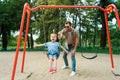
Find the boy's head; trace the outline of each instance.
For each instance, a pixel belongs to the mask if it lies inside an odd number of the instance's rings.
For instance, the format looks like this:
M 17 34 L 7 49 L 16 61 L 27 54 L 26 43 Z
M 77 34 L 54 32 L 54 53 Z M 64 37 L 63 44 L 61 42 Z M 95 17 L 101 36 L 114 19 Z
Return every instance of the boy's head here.
M 57 39 L 57 34 L 52 33 L 50 36 L 50 40 L 53 42 L 55 42 Z

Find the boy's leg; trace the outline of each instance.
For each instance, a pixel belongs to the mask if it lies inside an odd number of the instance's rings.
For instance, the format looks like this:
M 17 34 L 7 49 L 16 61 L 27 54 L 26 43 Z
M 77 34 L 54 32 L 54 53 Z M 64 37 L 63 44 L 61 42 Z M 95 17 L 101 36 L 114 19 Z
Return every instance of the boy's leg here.
M 51 69 L 53 65 L 53 58 L 51 57 L 49 57 L 49 68 Z
M 54 68 L 56 72 L 57 68 L 57 58 L 55 56 L 53 59 L 54 60 L 53 63 L 54 65 L 53 70 Z
M 53 58 L 52 55 L 49 54 L 48 56 L 49 60 L 49 72 L 52 73 L 53 62 Z

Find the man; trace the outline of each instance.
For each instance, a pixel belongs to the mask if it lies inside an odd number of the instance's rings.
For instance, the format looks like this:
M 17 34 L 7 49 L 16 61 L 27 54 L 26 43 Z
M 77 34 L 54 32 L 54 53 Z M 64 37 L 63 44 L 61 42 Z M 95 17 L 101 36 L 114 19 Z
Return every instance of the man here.
M 64 37 L 65 35 L 65 46 L 66 50 L 70 51 L 70 53 L 72 64 L 72 71 L 70 75 L 73 76 L 76 74 L 76 60 L 75 56 L 77 45 L 78 47 L 79 40 L 77 32 L 73 29 L 71 25 L 72 25 L 70 21 L 66 21 L 68 22 L 65 22 L 65 28 L 58 32 L 58 38 L 61 39 L 63 35 Z M 69 64 L 68 65 L 67 53 L 64 52 L 63 54 L 63 58 L 64 60 L 65 66 L 61 67 L 64 69 L 68 68 Z

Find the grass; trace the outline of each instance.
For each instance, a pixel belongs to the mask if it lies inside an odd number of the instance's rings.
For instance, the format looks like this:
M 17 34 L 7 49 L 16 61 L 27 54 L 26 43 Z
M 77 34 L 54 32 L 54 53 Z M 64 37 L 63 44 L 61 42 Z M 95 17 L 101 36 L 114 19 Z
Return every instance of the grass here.
M 96 47 L 82 47 L 78 46 L 77 48 L 77 52 L 90 53 L 98 53 L 105 54 L 109 54 L 109 48 L 108 47 L 104 48 Z M 37 47 L 35 48 L 26 48 L 26 51 L 47 51 L 45 47 Z M 120 48 L 116 47 L 113 47 L 112 50 L 113 54 L 120 54 Z M 7 49 L 8 53 L 10 51 L 16 51 L 16 47 L 8 47 Z M 21 50 L 19 51 L 23 51 L 23 47 L 19 49 Z M 2 50 L 1 51 L 2 53 Z

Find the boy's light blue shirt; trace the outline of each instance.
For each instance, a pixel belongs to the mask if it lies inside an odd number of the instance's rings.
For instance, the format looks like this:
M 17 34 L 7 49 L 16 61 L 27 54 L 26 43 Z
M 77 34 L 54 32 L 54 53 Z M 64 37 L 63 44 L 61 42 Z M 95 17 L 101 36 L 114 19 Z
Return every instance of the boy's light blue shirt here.
M 57 53 L 58 55 L 59 51 L 60 45 L 58 42 L 49 42 L 45 43 L 45 48 L 46 46 L 48 50 L 48 54 L 56 54 Z

